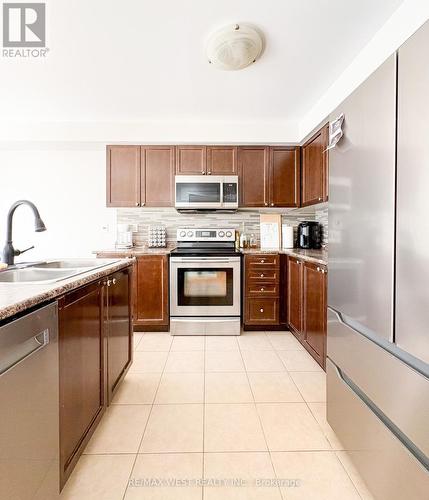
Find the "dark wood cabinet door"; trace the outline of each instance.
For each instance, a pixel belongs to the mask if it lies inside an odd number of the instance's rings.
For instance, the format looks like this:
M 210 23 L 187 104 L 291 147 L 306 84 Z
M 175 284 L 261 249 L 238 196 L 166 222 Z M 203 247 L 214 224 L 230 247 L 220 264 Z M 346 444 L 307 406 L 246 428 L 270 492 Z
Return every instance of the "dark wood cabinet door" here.
M 175 166 L 174 162 L 175 156 L 175 148 L 170 146 L 146 146 L 141 148 L 141 166 L 142 170 L 141 185 L 141 195 L 142 205 L 154 207 L 174 206 L 174 178 Z
M 300 207 L 300 147 L 272 147 L 271 152 L 270 185 L 270 199 L 269 203 L 270 207 Z
M 327 201 L 328 197 L 327 187 L 328 183 L 328 152 L 326 151 L 328 138 L 328 126 L 324 126 L 308 141 L 302 146 L 302 183 L 301 204 L 304 206 L 315 204 Z
M 107 161 L 106 182 L 107 186 L 106 197 L 107 206 L 112 207 L 130 207 L 139 206 L 141 201 L 140 196 L 140 146 L 126 146 L 121 145 L 117 146 L 107 146 Z
M 176 175 L 197 175 L 206 173 L 206 160 L 207 162 L 206 153 L 206 146 L 177 146 L 176 151 Z
M 107 294 L 107 323 L 106 327 L 107 339 L 107 396 L 109 405 L 118 385 L 122 380 L 132 361 L 132 319 L 131 296 L 131 268 L 129 268 L 119 271 L 109 277 L 105 286 Z
M 268 206 L 268 201 L 269 191 L 268 187 L 269 177 L 269 147 L 258 147 L 240 147 L 238 150 L 238 158 L 240 181 L 240 205 L 246 207 L 261 207 Z
M 168 259 L 166 255 L 147 255 L 138 258 L 137 263 L 137 272 L 135 278 L 135 299 L 134 322 L 136 326 L 140 326 L 149 330 L 155 326 L 168 326 L 169 321 L 168 300 Z
M 103 304 L 102 284 L 94 283 L 83 287 L 68 294 L 59 301 L 59 343 L 60 421 L 60 464 L 61 486 L 66 481 L 102 415 L 105 405 L 104 389 Z
M 289 257 L 288 258 L 288 262 L 287 275 L 288 279 L 287 296 L 287 317 L 289 326 L 298 338 L 301 340 L 303 339 L 302 317 L 303 281 L 303 263 L 299 260 Z
M 207 175 L 238 175 L 237 152 L 237 147 L 231 146 L 207 146 Z
M 326 339 L 327 332 L 326 291 L 326 275 L 325 268 L 311 263 L 306 262 L 303 267 L 303 277 L 304 287 L 303 285 L 304 309 L 303 319 L 304 325 L 304 339 L 313 356 L 324 369 L 325 365 Z

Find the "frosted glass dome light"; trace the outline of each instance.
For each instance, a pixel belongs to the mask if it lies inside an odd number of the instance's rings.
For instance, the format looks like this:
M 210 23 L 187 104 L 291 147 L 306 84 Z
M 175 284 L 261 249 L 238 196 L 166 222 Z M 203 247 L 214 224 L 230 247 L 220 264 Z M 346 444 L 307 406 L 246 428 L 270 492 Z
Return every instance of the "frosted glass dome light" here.
M 209 61 L 214 67 L 224 70 L 237 70 L 242 69 L 255 62 L 261 55 L 263 48 L 263 43 L 262 36 L 255 29 L 248 25 L 240 25 L 236 24 L 221 29 L 211 35 L 207 45 L 207 56 Z

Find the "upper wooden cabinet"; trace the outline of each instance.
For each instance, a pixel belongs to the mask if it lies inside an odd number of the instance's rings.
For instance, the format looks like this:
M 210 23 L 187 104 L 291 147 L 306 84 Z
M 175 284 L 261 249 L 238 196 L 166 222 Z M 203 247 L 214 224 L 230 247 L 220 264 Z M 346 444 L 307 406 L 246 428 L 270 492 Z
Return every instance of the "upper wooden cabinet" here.
M 114 207 L 124 207 L 139 206 L 140 202 L 140 146 L 119 146 L 107 146 L 107 206 Z
M 300 207 L 300 160 L 299 147 L 240 147 L 238 152 L 241 196 L 241 205 L 247 207 Z
M 175 148 L 167 146 L 148 146 L 141 148 L 141 167 L 142 171 L 141 192 L 141 203 L 146 206 L 155 207 L 174 206 L 174 170 Z
M 207 160 L 206 175 L 238 175 L 237 152 L 238 147 L 231 146 L 209 146 L 207 149 Z
M 327 201 L 328 197 L 328 153 L 326 150 L 328 142 L 328 125 L 325 125 L 302 146 L 302 181 L 301 204 L 304 206 L 315 204 Z
M 207 154 L 207 150 L 206 146 L 176 146 L 176 175 L 197 175 L 206 173 Z
M 240 205 L 247 207 L 259 207 L 268 206 L 269 161 L 269 147 L 240 147 L 238 151 L 238 158 L 240 181 L 239 185 L 240 193 Z
M 271 147 L 270 184 L 270 199 L 269 203 L 270 207 L 300 207 L 300 147 Z
M 174 168 L 175 148 L 171 146 L 119 146 L 107 146 L 107 207 L 172 206 L 174 203 Z

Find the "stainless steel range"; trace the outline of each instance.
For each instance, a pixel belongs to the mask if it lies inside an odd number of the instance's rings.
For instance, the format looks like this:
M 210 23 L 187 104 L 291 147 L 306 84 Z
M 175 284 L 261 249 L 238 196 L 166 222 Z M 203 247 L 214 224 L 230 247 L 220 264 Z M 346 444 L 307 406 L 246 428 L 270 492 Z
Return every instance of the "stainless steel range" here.
M 197 228 L 178 228 L 177 233 L 177 248 L 172 251 L 170 261 L 170 330 L 172 335 L 239 335 L 241 324 L 241 254 L 235 250 L 235 230 L 228 228 L 213 229 Z

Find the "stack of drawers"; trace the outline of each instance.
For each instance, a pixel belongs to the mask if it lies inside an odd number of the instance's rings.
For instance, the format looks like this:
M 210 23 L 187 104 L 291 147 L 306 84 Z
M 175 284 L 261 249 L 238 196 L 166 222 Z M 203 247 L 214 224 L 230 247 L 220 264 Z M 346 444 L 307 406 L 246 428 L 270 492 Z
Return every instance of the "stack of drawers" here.
M 252 255 L 245 255 L 245 316 L 244 321 L 245 325 L 254 326 L 275 325 L 279 325 L 280 287 L 280 256 L 277 254 L 254 254 Z

